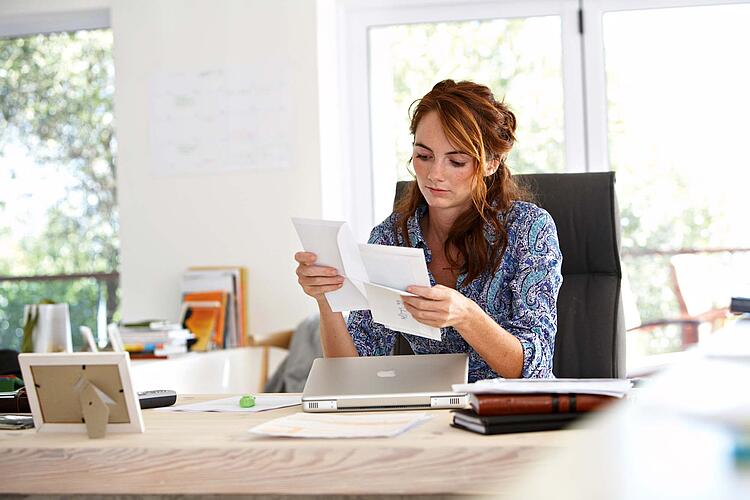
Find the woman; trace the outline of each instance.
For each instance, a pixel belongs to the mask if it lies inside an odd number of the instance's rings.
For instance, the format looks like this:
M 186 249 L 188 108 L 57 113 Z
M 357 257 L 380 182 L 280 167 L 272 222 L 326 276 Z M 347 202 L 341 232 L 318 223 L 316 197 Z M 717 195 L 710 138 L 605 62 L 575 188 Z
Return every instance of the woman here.
M 372 230 L 369 243 L 415 247 L 424 249 L 432 287 L 408 287 L 418 297 L 403 297 L 408 310 L 417 321 L 442 329 L 442 342 L 404 334 L 415 353 L 469 353 L 469 381 L 499 377 L 551 377 L 556 325 L 556 298 L 562 282 L 561 257 L 554 221 L 545 210 L 523 200 L 524 193 L 513 181 L 505 161 L 515 142 L 516 117 L 502 102 L 498 102 L 487 87 L 470 82 L 446 80 L 435 85 L 432 90 L 416 103 L 409 128 L 414 138 L 412 162 L 416 181 L 388 218 Z M 335 269 L 316 265 L 314 253 L 296 253 L 298 279 L 304 291 L 318 301 L 321 321 L 321 341 L 325 356 L 390 355 L 397 333 L 373 321 L 370 311 L 352 311 L 346 324 L 341 313 L 332 313 L 324 294 L 340 288 L 344 280 Z

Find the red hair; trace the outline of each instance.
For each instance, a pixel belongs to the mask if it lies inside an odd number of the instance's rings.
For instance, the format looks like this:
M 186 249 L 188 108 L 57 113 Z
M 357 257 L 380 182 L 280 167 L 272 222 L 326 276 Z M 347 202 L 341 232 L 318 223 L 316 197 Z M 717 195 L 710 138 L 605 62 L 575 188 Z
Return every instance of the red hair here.
M 515 183 L 506 165 L 506 159 L 515 142 L 516 117 L 503 102 L 498 102 L 488 87 L 467 81 L 444 80 L 436 84 L 430 92 L 412 104 L 414 108 L 411 116 L 410 131 L 413 136 L 421 119 L 434 110 L 438 115 L 444 132 L 451 144 L 474 159 L 476 166 L 472 182 L 472 208 L 463 213 L 455 220 L 446 240 L 444 250 L 450 266 L 468 273 L 464 283 L 468 284 L 489 268 L 496 272 L 507 245 L 507 233 L 503 220 L 499 219 L 500 212 L 508 212 L 514 200 L 528 199 L 528 193 Z M 396 205 L 395 212 L 400 215 L 399 229 L 405 241 L 409 242 L 407 221 L 426 200 L 414 181 Z M 495 236 L 492 241 L 487 241 L 484 232 L 484 224 L 489 225 Z M 494 162 L 499 164 L 493 174 L 486 176 L 487 165 Z

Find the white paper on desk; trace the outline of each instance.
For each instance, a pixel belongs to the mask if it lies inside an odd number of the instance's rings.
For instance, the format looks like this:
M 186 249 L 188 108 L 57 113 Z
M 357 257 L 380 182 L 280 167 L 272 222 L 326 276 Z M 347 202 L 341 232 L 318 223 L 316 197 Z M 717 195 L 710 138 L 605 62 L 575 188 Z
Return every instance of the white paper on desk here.
M 483 380 L 468 384 L 453 384 L 452 388 L 454 392 L 465 392 L 473 394 L 517 394 L 521 393 L 592 394 L 622 397 L 632 388 L 632 383 L 626 379 L 510 379 L 496 378 Z
M 292 406 L 301 404 L 301 396 L 268 396 L 255 396 L 255 406 L 248 408 L 242 408 L 239 404 L 240 396 L 235 396 L 221 399 L 181 405 L 177 406 L 164 407 L 155 409 L 155 411 L 170 412 L 228 412 L 251 413 Z
M 391 437 L 398 435 L 431 418 L 424 413 L 396 413 L 386 412 L 377 414 L 353 415 L 318 413 L 304 413 L 300 412 L 266 422 L 250 429 L 250 433 L 268 436 L 283 437 L 316 438 L 358 438 Z
M 365 309 L 369 308 L 365 290 L 362 282 L 368 281 L 368 277 L 358 251 L 357 244 L 350 227 L 343 221 L 329 221 L 313 219 L 291 218 L 305 251 L 315 253 L 317 257 L 316 265 L 335 267 L 346 279 L 341 289 L 324 294 L 334 312 Z

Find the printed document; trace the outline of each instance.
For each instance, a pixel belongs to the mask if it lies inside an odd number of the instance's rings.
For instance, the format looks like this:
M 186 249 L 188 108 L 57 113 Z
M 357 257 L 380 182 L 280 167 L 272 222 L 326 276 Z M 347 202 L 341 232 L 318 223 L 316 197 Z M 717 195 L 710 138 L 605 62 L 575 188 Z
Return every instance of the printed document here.
M 368 309 L 372 312 L 373 320 L 394 330 L 441 341 L 441 329 L 418 323 L 406 309 L 401 296 L 414 296 L 404 290 L 410 285 L 431 286 L 423 250 L 416 248 L 366 244 L 357 244 L 350 228 L 346 222 L 293 218 L 293 222 L 305 251 L 315 253 L 318 264 L 336 268 L 345 279 L 343 288 L 325 294 L 333 312 Z
M 250 429 L 250 433 L 268 436 L 285 437 L 316 438 L 358 438 L 391 437 L 398 435 L 431 418 L 424 413 L 387 413 L 356 415 L 328 414 L 314 414 L 301 412 L 266 422 Z
M 270 396 L 260 395 L 255 397 L 255 405 L 248 408 L 241 407 L 239 403 L 240 396 L 235 396 L 221 399 L 167 407 L 158 408 L 154 411 L 167 412 L 228 412 L 251 413 L 292 406 L 301 404 L 301 396 Z

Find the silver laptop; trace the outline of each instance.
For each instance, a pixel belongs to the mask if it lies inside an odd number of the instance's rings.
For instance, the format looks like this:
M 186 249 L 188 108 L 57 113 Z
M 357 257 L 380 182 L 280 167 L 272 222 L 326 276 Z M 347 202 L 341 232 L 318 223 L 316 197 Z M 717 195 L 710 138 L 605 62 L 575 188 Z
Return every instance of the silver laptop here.
M 464 408 L 467 403 L 467 393 L 453 393 L 451 385 L 466 383 L 468 376 L 468 354 L 450 354 L 385 356 L 334 358 L 315 358 L 305 386 L 302 399 L 303 412 L 363 411 L 444 408 Z

